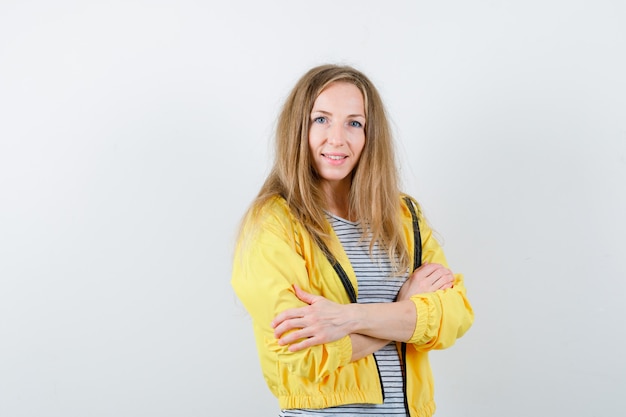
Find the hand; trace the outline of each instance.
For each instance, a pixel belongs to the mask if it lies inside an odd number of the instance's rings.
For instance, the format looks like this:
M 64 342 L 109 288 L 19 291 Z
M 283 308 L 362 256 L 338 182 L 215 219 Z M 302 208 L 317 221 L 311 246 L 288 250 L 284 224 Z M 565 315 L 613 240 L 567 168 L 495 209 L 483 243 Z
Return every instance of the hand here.
M 409 299 L 412 295 L 433 292 L 448 289 L 453 287 L 454 280 L 454 276 L 451 270 L 439 264 L 433 263 L 426 263 L 415 270 L 403 285 L 400 290 L 397 297 L 397 301 Z
M 289 309 L 282 312 L 275 317 L 271 324 L 274 329 L 274 333 L 280 346 L 289 345 L 289 350 L 293 352 L 340 339 L 350 333 L 348 327 L 350 321 L 346 312 L 347 305 L 335 303 L 321 296 L 310 294 L 302 290 L 294 284 L 295 295 L 309 305 L 304 307 Z

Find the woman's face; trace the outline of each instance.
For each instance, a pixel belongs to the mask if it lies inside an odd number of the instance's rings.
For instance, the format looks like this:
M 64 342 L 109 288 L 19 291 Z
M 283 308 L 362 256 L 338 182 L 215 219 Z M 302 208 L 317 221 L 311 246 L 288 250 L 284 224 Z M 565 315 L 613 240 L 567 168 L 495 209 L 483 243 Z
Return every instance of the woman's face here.
M 351 174 L 359 159 L 365 143 L 365 120 L 364 99 L 362 93 L 355 85 L 344 82 L 334 82 L 322 91 L 315 101 L 311 113 L 311 123 L 309 131 L 309 146 L 314 166 L 323 183 L 335 190 L 346 190 L 350 188 Z

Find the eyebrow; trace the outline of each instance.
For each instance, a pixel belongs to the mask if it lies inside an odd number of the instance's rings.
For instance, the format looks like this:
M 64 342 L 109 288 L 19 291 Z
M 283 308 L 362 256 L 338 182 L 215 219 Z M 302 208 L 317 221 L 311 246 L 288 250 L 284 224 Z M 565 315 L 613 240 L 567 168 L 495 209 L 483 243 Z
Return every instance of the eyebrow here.
M 329 112 L 322 110 L 317 110 L 313 109 L 311 112 L 311 114 L 316 113 L 321 113 L 321 114 L 330 116 L 333 114 Z M 346 116 L 350 118 L 356 117 L 367 118 L 362 114 L 350 114 Z

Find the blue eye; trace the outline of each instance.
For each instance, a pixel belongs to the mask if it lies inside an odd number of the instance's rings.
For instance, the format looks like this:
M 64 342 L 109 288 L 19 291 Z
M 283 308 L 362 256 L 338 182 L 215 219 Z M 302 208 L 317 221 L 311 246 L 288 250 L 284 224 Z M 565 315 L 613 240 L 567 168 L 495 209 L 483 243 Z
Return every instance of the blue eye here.
M 362 127 L 363 125 L 358 121 L 352 121 L 348 124 L 352 127 Z
M 326 122 L 326 118 L 322 116 L 320 116 L 313 119 L 314 124 L 315 123 L 318 123 L 322 124 Z

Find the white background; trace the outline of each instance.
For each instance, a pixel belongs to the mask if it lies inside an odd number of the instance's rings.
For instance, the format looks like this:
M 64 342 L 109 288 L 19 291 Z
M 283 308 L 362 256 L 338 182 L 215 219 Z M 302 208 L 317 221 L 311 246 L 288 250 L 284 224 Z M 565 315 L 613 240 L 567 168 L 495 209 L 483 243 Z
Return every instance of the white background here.
M 268 171 L 275 118 L 282 101 L 297 79 L 311 66 L 327 62 L 351 64 L 365 72 L 381 90 L 396 132 L 405 191 L 417 197 L 443 242 L 452 269 L 464 273 L 476 316 L 475 326 L 451 350 L 432 353 L 439 416 L 597 416 L 621 414 L 626 386 L 626 266 L 626 3 L 617 0 L 425 1 L 137 1 L 2 0 L 0 7 L 0 417 L 194 416 L 232 415 L 275 416 L 278 407 L 261 377 L 249 319 L 230 288 L 230 263 L 236 225 Z

